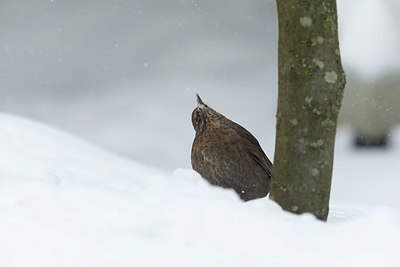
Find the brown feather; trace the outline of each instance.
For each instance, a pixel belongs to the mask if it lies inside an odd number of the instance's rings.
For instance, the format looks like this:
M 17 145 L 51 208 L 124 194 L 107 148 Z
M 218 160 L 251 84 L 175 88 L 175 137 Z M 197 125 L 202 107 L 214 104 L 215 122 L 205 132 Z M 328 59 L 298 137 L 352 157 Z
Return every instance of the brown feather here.
M 197 95 L 199 106 L 192 112 L 192 121 L 196 134 L 191 153 L 191 161 L 193 169 L 200 173 L 211 184 L 234 189 L 244 201 L 264 197 L 268 194 L 272 168 L 272 164 L 263 151 L 259 143 L 255 137 L 243 127 L 227 118 L 204 104 L 200 97 Z

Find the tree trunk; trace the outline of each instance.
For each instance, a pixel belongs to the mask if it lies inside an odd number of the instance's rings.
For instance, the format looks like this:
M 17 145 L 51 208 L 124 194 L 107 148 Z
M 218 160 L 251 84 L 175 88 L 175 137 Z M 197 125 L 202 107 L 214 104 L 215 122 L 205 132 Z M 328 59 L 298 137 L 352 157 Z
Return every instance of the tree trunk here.
M 279 85 L 276 142 L 272 182 L 270 197 L 286 210 L 300 214 L 306 212 L 312 213 L 321 220 L 326 220 L 328 215 L 332 170 L 337 119 L 341 103 L 345 81 L 345 77 L 341 64 L 338 40 L 336 0 L 311 0 L 307 1 L 291 0 L 277 0 L 279 24 L 279 49 L 278 53 L 279 69 Z

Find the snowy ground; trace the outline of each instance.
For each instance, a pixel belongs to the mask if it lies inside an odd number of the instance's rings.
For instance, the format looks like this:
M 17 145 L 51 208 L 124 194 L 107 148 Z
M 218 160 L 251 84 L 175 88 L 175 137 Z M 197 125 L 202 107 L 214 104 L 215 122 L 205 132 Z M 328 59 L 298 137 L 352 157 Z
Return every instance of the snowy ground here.
M 399 143 L 388 154 L 384 154 L 378 159 L 367 154 L 347 151 L 345 131 L 339 138 L 336 154 L 336 162 L 330 214 L 328 223 L 319 222 L 310 215 L 296 216 L 284 212 L 268 198 L 246 203 L 241 202 L 232 191 L 212 187 L 205 183 L 198 174 L 188 169 L 177 169 L 171 173 L 130 161 L 108 153 L 61 131 L 42 124 L 8 114 L 0 114 L 0 147 L 1 151 L 0 176 L 0 267 L 45 266 L 399 266 L 398 249 L 400 245 L 400 201 L 395 191 L 400 185 L 397 175 L 399 167 L 387 164 L 387 159 L 400 156 Z M 348 168 L 348 161 L 353 161 L 352 168 Z

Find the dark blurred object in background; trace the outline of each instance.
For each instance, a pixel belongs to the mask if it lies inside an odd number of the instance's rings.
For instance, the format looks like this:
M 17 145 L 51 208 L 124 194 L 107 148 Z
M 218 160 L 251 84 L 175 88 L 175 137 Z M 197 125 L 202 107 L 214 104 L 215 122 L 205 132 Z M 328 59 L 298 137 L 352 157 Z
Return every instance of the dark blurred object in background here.
M 342 59 L 347 75 L 347 81 L 339 122 L 343 124 L 349 124 L 355 131 L 355 140 L 354 144 L 358 147 L 386 147 L 390 142 L 389 138 L 391 129 L 400 122 L 400 64 L 400 33 L 399 29 L 400 23 L 399 17 L 400 9 L 400 3 L 396 0 L 356 0 L 350 1 L 338 0 L 340 29 L 339 28 Z

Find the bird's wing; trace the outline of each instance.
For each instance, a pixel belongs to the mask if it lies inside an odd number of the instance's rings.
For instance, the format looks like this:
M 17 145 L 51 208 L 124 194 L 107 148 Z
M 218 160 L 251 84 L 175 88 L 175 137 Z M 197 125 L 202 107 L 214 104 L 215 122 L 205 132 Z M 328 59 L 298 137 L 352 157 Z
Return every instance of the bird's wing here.
M 232 125 L 231 126 L 235 131 L 238 135 L 247 140 L 251 142 L 252 144 L 261 148 L 258 141 L 257 140 L 250 132 L 240 125 L 232 121 Z
M 270 180 L 272 173 L 271 175 L 272 164 L 263 152 L 258 150 L 250 149 L 248 152 L 251 158 L 268 174 Z
M 263 151 L 259 143 L 255 137 L 248 131 L 245 128 L 238 124 L 233 122 L 232 127 L 239 136 L 251 143 L 246 146 L 246 149 L 252 159 L 268 174 L 269 178 L 271 178 L 271 172 L 273 164 L 271 162 Z

